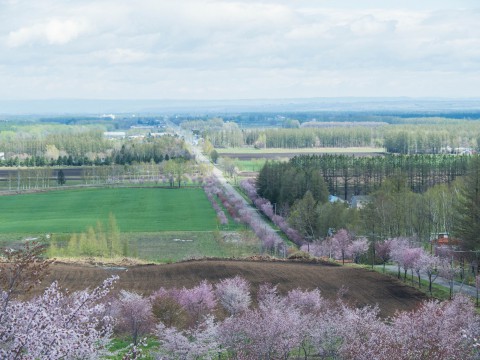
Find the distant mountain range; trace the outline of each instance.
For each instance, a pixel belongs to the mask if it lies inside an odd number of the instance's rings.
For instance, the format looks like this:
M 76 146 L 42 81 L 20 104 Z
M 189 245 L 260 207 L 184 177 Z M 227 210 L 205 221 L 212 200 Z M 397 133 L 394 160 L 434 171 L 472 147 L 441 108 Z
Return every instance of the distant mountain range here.
M 381 113 L 400 112 L 424 113 L 467 112 L 480 112 L 480 98 L 470 99 L 420 98 L 401 97 L 397 98 L 351 98 L 320 98 L 286 99 L 232 100 L 103 100 L 81 99 L 17 100 L 0 100 L 0 114 L 21 115 L 77 115 L 90 114 L 94 115 L 109 114 L 164 114 L 168 115 L 177 114 L 217 114 L 263 112 L 267 113 L 339 111 L 344 112 L 377 112 Z

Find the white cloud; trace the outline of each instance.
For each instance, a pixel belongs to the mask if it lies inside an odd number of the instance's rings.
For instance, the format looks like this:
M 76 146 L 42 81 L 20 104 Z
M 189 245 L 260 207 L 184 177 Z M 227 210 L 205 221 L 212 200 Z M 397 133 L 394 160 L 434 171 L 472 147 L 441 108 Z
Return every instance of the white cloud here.
M 255 0 L 86 0 L 0 1 L 0 65 L 4 70 L 0 75 L 0 81 L 6 85 L 3 95 L 22 97 L 26 93 L 12 84 L 12 79 L 18 77 L 30 93 L 53 96 L 92 97 L 164 96 L 171 97 L 284 97 L 334 95 L 401 95 L 441 93 L 456 95 L 459 88 L 471 96 L 480 95 L 480 89 L 473 81 L 480 69 L 480 12 L 472 0 L 406 0 L 397 5 L 378 0 L 359 1 Z
M 391 21 L 379 20 L 373 15 L 369 14 L 354 20 L 350 25 L 350 30 L 358 36 L 369 36 L 381 34 L 386 32 L 395 30 L 395 21 Z
M 7 39 L 7 45 L 10 47 L 17 47 L 37 42 L 50 44 L 51 45 L 64 45 L 75 39 L 89 29 L 84 22 L 70 19 L 64 20 L 53 19 L 44 23 L 36 24 L 18 29 L 9 33 Z
M 151 55 L 139 51 L 135 51 L 131 49 L 115 48 L 115 49 L 100 51 L 95 53 L 94 56 L 100 59 L 104 59 L 111 64 L 130 64 L 135 63 L 142 62 L 148 59 Z

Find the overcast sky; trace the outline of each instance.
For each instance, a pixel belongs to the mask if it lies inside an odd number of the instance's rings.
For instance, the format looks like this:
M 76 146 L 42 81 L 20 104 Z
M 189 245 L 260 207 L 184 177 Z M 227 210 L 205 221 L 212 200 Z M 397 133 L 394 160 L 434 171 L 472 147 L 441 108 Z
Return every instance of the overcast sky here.
M 480 1 L 476 0 L 360 0 L 275 0 L 212 0 L 0 0 L 0 99 L 46 99 L 50 98 L 107 99 L 234 99 L 369 96 L 452 97 L 480 97 Z

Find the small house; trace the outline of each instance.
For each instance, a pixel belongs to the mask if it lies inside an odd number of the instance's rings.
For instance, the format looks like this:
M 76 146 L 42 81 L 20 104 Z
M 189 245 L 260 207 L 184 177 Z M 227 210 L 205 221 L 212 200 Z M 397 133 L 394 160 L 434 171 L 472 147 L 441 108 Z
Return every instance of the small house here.
M 351 200 L 350 205 L 351 208 L 360 209 L 365 207 L 371 200 L 372 199 L 368 196 L 364 195 L 354 195 L 356 196 L 352 196 Z
M 438 247 L 455 247 L 459 245 L 460 241 L 456 239 L 450 237 L 448 232 L 438 232 L 440 233 L 435 233 L 431 235 L 431 239 L 430 241 L 433 246 Z

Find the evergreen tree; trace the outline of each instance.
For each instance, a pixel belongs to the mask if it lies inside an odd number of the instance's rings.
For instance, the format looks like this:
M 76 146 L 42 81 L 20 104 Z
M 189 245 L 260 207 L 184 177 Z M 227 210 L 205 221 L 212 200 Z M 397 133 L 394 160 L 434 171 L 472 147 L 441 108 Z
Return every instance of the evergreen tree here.
M 65 176 L 63 170 L 59 170 L 57 174 L 57 181 L 58 185 L 64 185 L 66 182 Z
M 217 162 L 219 155 L 217 151 L 216 150 L 212 150 L 210 153 L 210 157 L 213 163 L 217 163 Z

